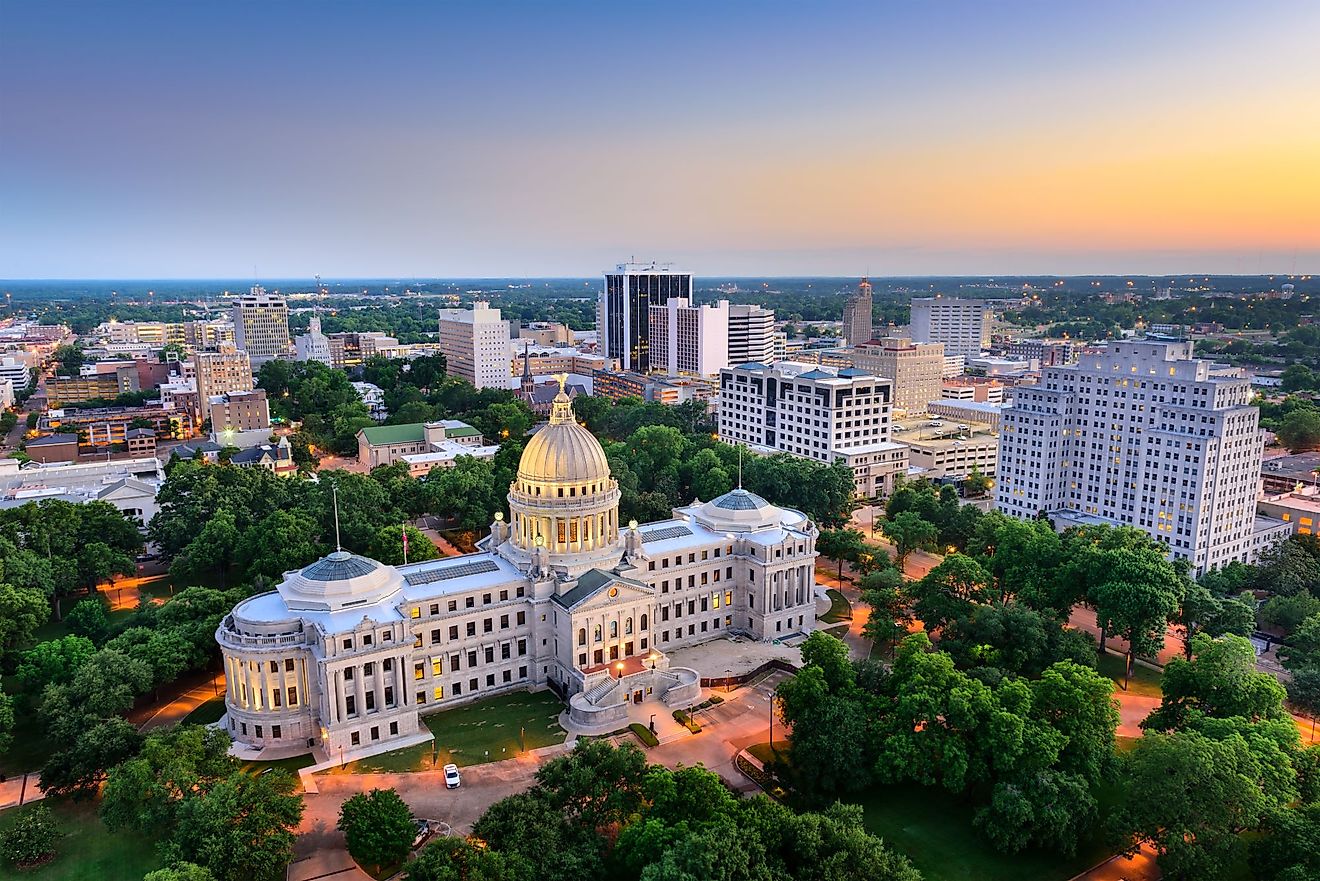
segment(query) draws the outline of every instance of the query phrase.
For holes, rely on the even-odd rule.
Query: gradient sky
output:
[[[587,276],[630,256],[675,261],[700,274],[1254,273],[1320,270],[1320,2],[1162,2],[580,3],[306,2],[83,2],[0,0],[0,278],[77,278],[280,277]]]

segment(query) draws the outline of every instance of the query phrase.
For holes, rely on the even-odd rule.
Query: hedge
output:
[[[653,747],[658,746],[659,742],[657,737],[650,731],[648,727],[640,723],[631,723],[628,728],[642,743],[648,747]]]

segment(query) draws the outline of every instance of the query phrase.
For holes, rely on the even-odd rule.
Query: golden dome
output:
[[[547,482],[569,484],[595,484],[589,492],[604,490],[610,479],[610,467],[600,443],[588,430],[576,422],[572,412],[571,401],[563,389],[561,378],[561,390],[554,400],[548,424],[530,438],[521,456],[518,471],[518,481],[534,483]]]

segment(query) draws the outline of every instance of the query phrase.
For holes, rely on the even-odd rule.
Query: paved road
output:
[[[139,730],[144,733],[180,723],[191,712],[204,703],[225,694],[226,688],[224,673],[218,673],[212,678],[185,691],[154,710],[139,726]]]

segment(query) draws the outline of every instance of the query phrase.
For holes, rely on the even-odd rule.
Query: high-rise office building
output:
[[[769,364],[779,360],[776,349],[775,312],[755,305],[736,305],[729,306],[729,337],[728,352],[729,364],[733,366],[751,362]]]
[[[729,365],[729,302],[724,300],[714,304],[692,305],[688,299],[674,297],[663,304],[650,306],[649,346],[652,370],[665,372],[670,375],[716,376],[721,369]]]
[[[287,303],[282,296],[268,293],[261,285],[254,285],[249,294],[239,296],[232,306],[235,345],[240,349],[247,352],[250,359],[258,363],[277,357],[287,355],[290,350],[290,340]]]
[[[502,319],[499,308],[491,308],[487,302],[476,301],[471,310],[455,309],[443,309],[439,311],[439,328],[438,345],[448,362],[448,371],[467,380],[478,388],[510,388],[511,371],[509,324]]]
[[[865,276],[858,285],[856,292],[849,296],[844,306],[842,328],[846,346],[859,346],[871,340],[873,332],[873,308],[872,285]]]
[[[332,366],[332,361],[330,341],[322,332],[320,317],[314,314],[310,320],[308,333],[294,337],[295,351],[295,359],[299,361],[316,361],[328,366]]]
[[[607,357],[618,359],[624,369],[644,373],[652,369],[650,347],[650,306],[666,304],[671,297],[692,300],[692,274],[675,270],[668,264],[627,263],[618,265],[614,272],[606,272],[598,304],[598,327],[601,350]]]
[[[842,461],[853,471],[857,494],[869,497],[887,495],[892,489],[896,475],[907,472],[908,448],[890,440],[892,382],[853,368],[835,368],[785,361],[771,366],[752,363],[734,366],[721,371],[718,423],[720,440],[732,444],[744,444],[759,451],[786,453],[825,462]]]
[[[911,336],[914,341],[922,343],[942,343],[947,356],[975,357],[988,346],[990,338],[990,309],[984,301],[958,298],[934,297],[930,298],[916,298],[911,301]]]
[[[199,401],[203,410],[211,397],[228,393],[249,391],[255,387],[249,355],[232,344],[221,344],[216,351],[195,351],[192,358],[196,377],[196,388]]]
[[[1197,574],[1232,561],[1250,561],[1261,548],[1288,534],[1287,525],[1255,516],[1263,445],[1249,381],[1236,370],[1192,357],[1192,342],[1148,338],[1110,343],[1104,352],[1083,354],[1076,366],[1045,367],[1037,385],[1019,386],[1002,412],[996,506],[1011,517],[1032,518],[1044,512],[1059,527],[1106,523],[1136,527],[1166,546],[1171,557],[1188,559]]]
[[[921,344],[904,337],[886,337],[870,344],[857,346],[852,350],[851,361],[858,368],[893,381],[893,408],[909,415],[926,413],[929,402],[941,399],[944,351],[942,344]]]

